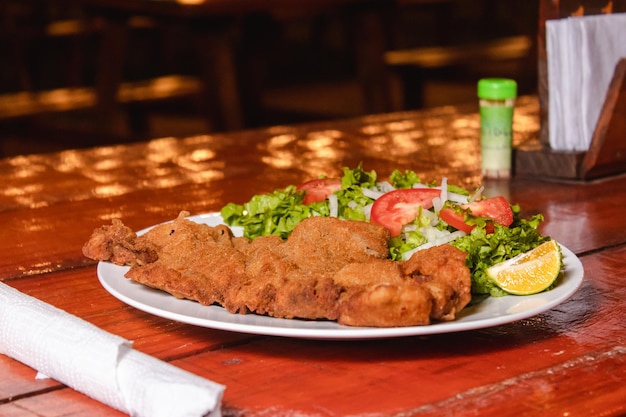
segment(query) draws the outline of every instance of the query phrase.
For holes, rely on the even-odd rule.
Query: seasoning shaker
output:
[[[507,179],[511,177],[512,154],[512,127],[514,106],[517,95],[517,84],[515,80],[503,78],[485,78],[479,80],[477,91],[479,100],[480,114],[481,164],[483,178],[498,179]]]

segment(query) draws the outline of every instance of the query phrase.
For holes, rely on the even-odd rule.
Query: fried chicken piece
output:
[[[233,236],[229,228],[222,226],[212,227],[188,221],[184,211],[176,220],[155,227],[139,238],[119,221],[96,230],[84,248],[85,255],[98,260],[107,260],[132,266],[126,276],[140,283],[166,291],[177,297],[195,300],[203,304],[218,303],[230,312],[265,314],[274,317],[335,320],[345,325],[391,327],[429,324],[432,320],[451,320],[469,300],[470,281],[469,270],[464,266],[465,253],[448,245],[444,248],[419,252],[407,262],[396,262],[386,259],[389,234],[384,228],[369,223],[326,218],[309,218],[300,223],[286,242],[275,236],[260,237],[251,241]]]

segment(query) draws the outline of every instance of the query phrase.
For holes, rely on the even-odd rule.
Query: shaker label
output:
[[[481,123],[481,141],[482,163],[483,169],[493,170],[510,169],[511,165],[512,129],[511,122],[513,114],[513,108],[504,106],[496,106],[492,107],[480,107]]]

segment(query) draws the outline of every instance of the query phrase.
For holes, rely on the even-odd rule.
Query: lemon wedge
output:
[[[552,285],[559,275],[562,263],[562,255],[558,244],[555,240],[550,240],[527,252],[518,255],[505,261],[492,266],[486,270],[487,276],[491,279],[503,290],[516,295],[528,295],[537,293],[543,291]]]

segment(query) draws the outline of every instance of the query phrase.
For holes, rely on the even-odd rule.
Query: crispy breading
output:
[[[390,327],[426,325],[431,323],[430,313],[432,306],[432,298],[426,289],[420,286],[406,282],[399,285],[383,284],[376,284],[351,291],[350,296],[343,299],[341,305],[341,313],[338,320],[340,324],[355,326]]]
[[[137,282],[166,291],[179,298],[188,298],[206,305],[216,303],[225,304],[227,300],[225,295],[235,283],[245,280],[245,257],[243,253],[235,249],[237,239],[244,245],[249,245],[247,239],[234,237],[228,227],[224,226],[211,227],[203,224],[197,224],[185,219],[184,214],[172,222],[158,225],[136,240],[147,246],[157,248],[158,258],[153,263],[132,266],[125,276]]]
[[[156,249],[145,242],[138,242],[136,234],[118,219],[113,219],[112,224],[103,226],[95,230],[90,239],[83,247],[83,254],[90,258],[105,261],[109,261],[121,265],[128,265],[133,266],[139,264],[154,262],[158,257]]]
[[[382,259],[388,257],[388,249],[389,231],[383,227],[373,224],[362,222],[342,220],[330,217],[311,217],[297,226],[293,231],[285,243],[286,249],[286,256],[301,269],[314,273],[331,273],[337,271],[347,264],[364,262],[375,258]]]
[[[437,320],[453,320],[458,312],[462,310],[471,300],[471,279],[469,270],[465,265],[466,253],[450,245],[441,245],[430,249],[416,252],[410,259],[400,264],[405,275],[420,283],[430,291],[434,301],[431,318]]]
[[[390,260],[373,260],[365,263],[348,265],[336,274],[335,281],[351,289],[344,297],[339,322],[348,325],[365,325],[383,327],[428,324],[433,320],[453,320],[457,314],[471,299],[469,270],[465,265],[465,253],[449,245],[443,245],[417,252],[406,262],[394,262]]]
[[[403,273],[400,262],[395,262],[387,259],[383,260],[376,259],[368,262],[348,265],[340,270],[335,277],[335,281],[347,289],[341,300],[341,314],[337,321],[342,324],[355,326],[360,325],[383,327],[422,325],[430,323],[430,315],[433,303],[429,292],[417,282],[406,277]]]
[[[387,259],[389,232],[380,226],[364,222],[315,217],[300,222],[286,242],[275,236],[260,237],[253,240],[233,236],[229,228],[224,226],[212,227],[187,220],[185,211],[175,221],[154,227],[139,238],[117,219],[111,225],[97,229],[84,247],[85,256],[131,266],[127,277],[148,286],[164,290],[179,298],[187,298],[207,305],[216,303],[233,313],[257,313],[274,317],[335,320],[345,325],[382,327],[424,325],[436,320],[451,320],[469,301],[471,283],[463,252],[449,245],[434,248],[419,252],[406,262],[395,262]]]

